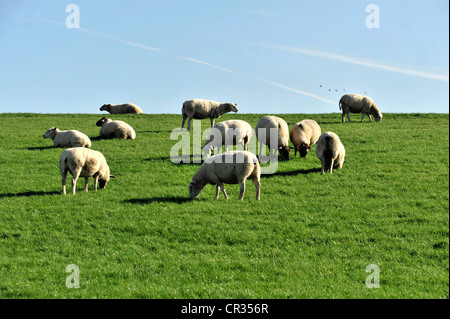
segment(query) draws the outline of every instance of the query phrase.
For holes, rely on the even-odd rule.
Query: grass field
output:
[[[293,158],[288,162],[279,162],[277,174],[261,176],[261,201],[254,200],[255,188],[249,180],[244,202],[238,201],[239,185],[225,185],[230,200],[213,200],[216,187],[206,186],[198,200],[189,200],[187,186],[200,164],[174,165],[168,154],[176,141],[169,140],[170,132],[181,124],[181,115],[109,115],[113,119],[122,119],[135,127],[137,140],[92,140],[92,148],[104,154],[116,179],[110,181],[106,189],[94,193],[92,178],[88,194],[83,191],[84,181],[79,179],[76,195],[62,195],[58,160],[63,149],[53,149],[51,140],[41,138],[45,131],[54,125],[62,129],[78,129],[92,138],[98,136],[99,128],[94,124],[103,114],[1,114],[0,149],[0,298],[389,298],[449,298],[449,114],[385,114],[382,123],[359,123],[360,115],[352,115],[354,122],[342,124],[338,113],[310,115],[300,114],[280,114],[290,125],[302,119],[313,118],[321,125],[322,131],[333,131],[339,135],[348,152],[343,168],[322,176],[314,147],[305,159]],[[80,289],[66,288],[66,267],[74,263],[80,268]],[[365,284],[369,263],[380,266],[380,288],[368,289]],[[235,118],[246,120],[254,127],[262,114],[234,114],[223,116],[220,120]],[[208,120],[203,120],[202,129],[208,128]]]

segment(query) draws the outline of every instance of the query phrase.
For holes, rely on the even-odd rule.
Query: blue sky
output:
[[[320,113],[339,112],[338,100],[345,93],[362,93],[372,97],[383,112],[430,112],[449,113],[449,5],[447,0],[418,1],[404,0],[360,0],[276,1],[254,0],[171,0],[125,1],[77,0],[67,1],[27,0],[0,0],[0,112],[73,113],[99,113],[99,107],[106,103],[116,104],[131,102],[141,106],[145,113],[180,113],[182,104],[187,99],[200,98],[237,103],[241,113]],[[72,3],[78,5],[80,12],[80,28],[68,29],[65,24],[67,16],[66,6]],[[366,18],[370,15],[365,8],[372,3],[379,7],[380,28],[366,28]]]

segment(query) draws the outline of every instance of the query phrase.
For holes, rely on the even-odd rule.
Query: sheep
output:
[[[202,148],[206,157],[209,157],[215,146],[220,148],[225,144],[225,152],[228,151],[228,146],[233,145],[242,144],[245,151],[249,150],[248,149],[248,142],[252,135],[252,128],[248,122],[241,120],[229,120],[217,124],[213,127],[210,134]]]
[[[127,103],[123,104],[116,105],[108,104],[104,104],[100,109],[100,111],[106,111],[110,113],[111,114],[124,114],[128,113],[137,114],[143,114],[143,113],[142,109],[138,106],[134,104],[130,103]]]
[[[342,168],[344,162],[345,156],[345,149],[338,135],[329,131],[324,133],[319,137],[316,148],[316,153],[318,157],[322,163],[322,174],[324,174],[326,170],[329,170],[331,175],[333,168]]]
[[[289,132],[287,123],[282,119],[278,117],[274,116],[265,116],[260,119],[257,124],[255,129],[257,138],[260,144],[259,156],[262,156],[262,151],[263,145],[268,145],[271,157],[275,156],[277,150],[279,151],[281,156],[283,160],[290,160],[290,148],[288,144],[289,142]],[[270,145],[270,134],[271,129],[277,129],[278,133],[277,140],[277,145]]]
[[[66,194],[66,179],[68,170],[72,175],[72,194],[75,195],[76,189],[76,184],[79,177],[85,177],[85,191],[88,192],[88,178],[93,177],[95,182],[94,186],[95,192],[97,190],[98,183],[101,189],[105,188],[110,178],[115,178],[115,176],[110,174],[110,170],[105,158],[102,153],[93,150],[80,147],[73,148],[69,148],[62,152],[59,162],[60,168],[60,172],[62,179],[62,190],[63,194]]]
[[[52,138],[54,145],[53,147],[87,147],[87,148],[91,147],[91,141],[87,135],[76,130],[72,130],[60,131],[57,127],[53,127],[44,132],[43,138]]]
[[[381,122],[382,118],[382,114],[377,106],[371,98],[363,95],[357,94],[350,94],[350,93],[342,96],[339,102],[339,109],[342,110],[342,122],[345,122],[345,114],[347,114],[348,121],[350,122],[350,113],[362,113],[361,122],[364,122],[364,117],[365,113],[369,118],[369,122],[373,121],[371,115],[375,117],[376,122]]]
[[[206,184],[216,185],[216,192],[215,199],[219,198],[219,188],[227,200],[228,198],[223,184],[240,184],[240,189],[239,200],[243,200],[245,191],[245,182],[247,178],[251,178],[256,188],[256,199],[260,200],[260,178],[261,172],[260,165],[257,158],[254,154],[247,151],[230,151],[212,156],[205,161],[203,163],[193,177],[189,185],[189,190],[190,198],[197,198]]]
[[[186,100],[183,104],[182,111],[183,120],[182,121],[182,128],[184,128],[185,121],[188,119],[188,131],[190,130],[191,126],[192,119],[201,119],[210,118],[211,128],[214,126],[214,122],[216,118],[220,118],[222,115],[231,111],[234,112],[238,112],[237,104],[233,103],[222,103],[214,101],[199,99]]]
[[[122,121],[116,120],[114,121],[106,117],[103,118],[96,122],[96,126],[101,127],[99,135],[103,138],[113,138],[126,139],[130,139],[134,140],[136,138],[136,134],[133,128],[128,124]]]
[[[317,122],[313,120],[305,119],[293,125],[290,131],[290,139],[294,146],[295,152],[294,156],[296,156],[298,150],[300,157],[306,157],[307,153],[311,150],[311,146],[316,143],[321,134],[321,129]]]

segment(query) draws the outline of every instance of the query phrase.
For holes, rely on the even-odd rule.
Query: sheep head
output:
[[[197,198],[201,192],[205,185],[203,185],[194,180],[193,179],[189,185],[189,192],[190,198]]]
[[[44,133],[43,138],[49,138],[53,139],[58,129],[55,127],[53,127],[49,129]]]
[[[96,122],[96,126],[100,127],[101,126],[106,122],[107,122],[108,118],[107,117],[103,117],[103,118]]]
[[[100,109],[100,111],[108,111],[111,106],[111,104],[104,104]]]
[[[286,146],[280,146],[278,149],[281,157],[283,160],[288,161],[290,158],[290,147]]]
[[[298,149],[299,153],[300,153],[300,157],[306,157],[307,153],[311,150],[311,146],[309,144],[303,143],[302,143]]]

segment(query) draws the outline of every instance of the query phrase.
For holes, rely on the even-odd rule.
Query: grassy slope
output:
[[[290,125],[304,118],[312,118],[318,121],[323,131],[332,130],[341,137],[348,154],[343,169],[323,176],[319,173],[320,163],[313,151],[304,159],[295,158],[288,162],[280,162],[277,174],[262,177],[261,201],[254,200],[254,185],[249,180],[244,202],[237,201],[238,185],[226,185],[230,200],[213,200],[215,187],[207,186],[197,200],[189,202],[187,186],[198,165],[173,165],[168,155],[175,142],[169,139],[171,130],[181,124],[180,115],[110,115],[114,119],[123,119],[134,127],[137,133],[137,140],[94,140],[92,148],[103,152],[117,179],[110,182],[106,190],[94,193],[91,179],[89,194],[83,192],[83,180],[78,181],[77,196],[62,196],[58,164],[62,149],[51,149],[52,141],[43,139],[42,135],[49,127],[56,126],[62,129],[77,129],[92,137],[99,135],[95,123],[102,115],[59,114],[0,114],[2,127],[0,137],[0,297],[9,298],[449,298],[449,114],[386,114],[383,123],[340,123],[340,114],[281,115]],[[381,269],[379,289],[367,289],[365,267],[376,263]],[[67,264],[77,264],[80,269],[80,289],[66,289]],[[225,115],[221,120],[236,118],[246,120],[254,127],[262,115],[252,114]]]

